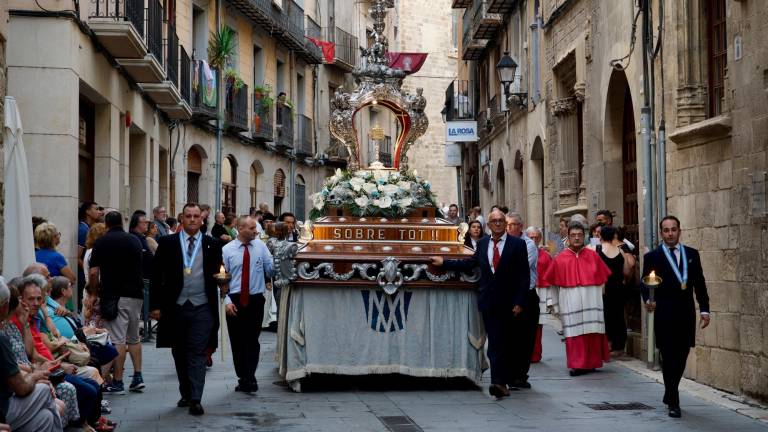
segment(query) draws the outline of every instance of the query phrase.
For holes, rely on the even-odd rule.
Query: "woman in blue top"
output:
[[[59,276],[63,276],[70,280],[74,284],[76,281],[76,275],[70,267],[62,254],[55,250],[59,246],[61,234],[53,223],[47,222],[39,225],[34,232],[34,238],[37,249],[35,253],[37,262],[47,265],[51,277]]]

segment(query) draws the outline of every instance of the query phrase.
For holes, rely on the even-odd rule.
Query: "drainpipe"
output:
[[[224,96],[222,90],[223,79],[222,81],[223,70],[219,70],[216,76],[217,100],[216,144],[215,181],[215,202],[213,206],[214,210],[214,216],[221,208],[221,192],[222,172],[221,172],[223,145],[223,124]],[[216,0],[216,28],[219,32],[221,28],[220,18],[221,12],[221,0]]]

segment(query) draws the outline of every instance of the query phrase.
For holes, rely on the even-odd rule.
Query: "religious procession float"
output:
[[[357,88],[351,93],[339,91],[334,95],[330,131],[346,148],[348,155],[347,170],[337,170],[312,198],[313,209],[309,221],[302,225],[299,244],[277,241],[270,244],[279,272],[274,283],[281,288],[277,353],[280,373],[294,390],[300,391],[302,380],[314,374],[356,375],[397,374],[419,377],[466,378],[478,384],[487,361],[484,356],[485,333],[477,307],[476,290],[479,273],[466,274],[448,271],[429,265],[429,257],[464,258],[474,253],[462,243],[468,226],[456,226],[440,217],[430,183],[408,168],[407,150],[427,131],[426,101],[420,88],[412,95],[401,90],[405,72],[388,67],[384,20],[392,0],[376,0],[370,10],[374,23],[374,44],[364,54],[363,64],[353,71]],[[363,152],[355,120],[356,113],[374,104],[393,112],[398,132],[390,167],[378,160],[379,151]],[[376,147],[382,138],[374,126],[368,135]],[[363,153],[374,154],[363,162]]]

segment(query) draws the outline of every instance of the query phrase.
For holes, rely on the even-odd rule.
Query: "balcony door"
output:
[[[232,214],[236,214],[236,192],[237,188],[236,183],[236,175],[237,163],[232,155],[225,157],[222,164],[222,197],[221,210],[225,215]]]

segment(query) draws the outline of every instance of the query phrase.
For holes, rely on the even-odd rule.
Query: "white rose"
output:
[[[399,181],[397,184],[402,190],[406,191],[410,191],[412,185],[410,181]]]
[[[399,200],[398,201],[398,205],[401,207],[408,207],[412,205],[413,201],[414,200],[410,197],[406,197]]]
[[[388,208],[392,205],[392,201],[391,197],[385,195],[381,198],[377,200],[374,200],[374,205],[378,206],[379,208],[384,209]]]
[[[373,176],[375,180],[387,180],[389,176],[389,172],[388,171],[380,170],[374,170],[373,172]]]
[[[393,172],[390,177],[390,180],[395,181],[396,181],[400,178],[400,174],[397,172]]]
[[[386,184],[384,185],[380,185],[378,188],[381,192],[385,194],[390,196],[394,195],[398,192],[399,188],[397,185],[391,184]]]
[[[366,183],[361,186],[366,193],[371,194],[372,192],[377,190],[377,185],[373,183]]]
[[[367,197],[363,196],[359,197],[354,200],[357,205],[362,208],[363,208],[369,205],[369,200]]]
[[[322,210],[324,206],[325,203],[323,198],[321,194],[317,193],[312,195],[313,206],[318,210]]]
[[[368,177],[369,173],[368,171],[357,171],[354,173],[354,177],[364,178]]]
[[[361,178],[358,177],[354,177],[349,181],[352,188],[356,191],[360,191],[360,190],[366,182]]]

